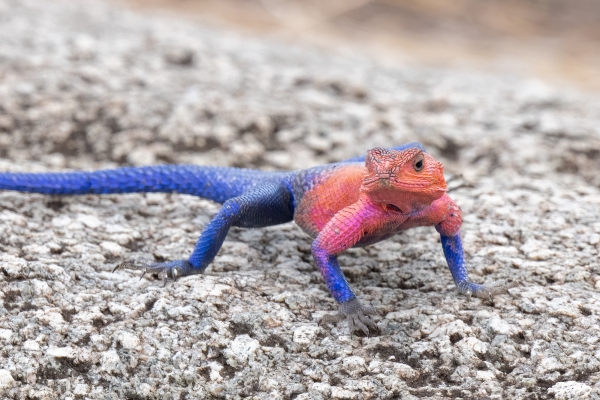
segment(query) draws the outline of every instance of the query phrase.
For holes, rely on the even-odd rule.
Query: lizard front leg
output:
[[[357,244],[365,234],[378,232],[390,218],[389,213],[371,202],[366,196],[362,196],[357,202],[341,210],[328,222],[315,239],[311,247],[312,254],[323,278],[334,299],[340,304],[339,311],[347,318],[350,334],[352,334],[355,326],[367,335],[378,330],[376,325],[368,315],[375,312],[374,308],[362,306],[349,285],[337,261],[336,255]]]
[[[231,226],[254,228],[269,226],[288,222],[293,219],[293,208],[290,191],[284,185],[274,184],[266,184],[257,187],[237,197],[232,198],[224,202],[223,206],[204,229],[199,238],[190,257],[186,260],[178,260],[165,262],[134,264],[136,263],[124,263],[118,266],[131,267],[142,270],[146,272],[159,274],[166,284],[168,277],[176,281],[177,277],[202,273],[214,258],[221,247]]]
[[[446,214],[441,222],[436,225],[436,230],[440,233],[442,246],[444,254],[455,284],[460,292],[469,296],[473,295],[482,298],[492,300],[494,295],[506,292],[511,285],[488,286],[474,283],[470,281],[465,263],[464,252],[460,235],[460,227],[462,223],[462,219],[460,209],[447,197],[445,204]]]
[[[493,286],[483,285],[471,282],[465,265],[464,252],[459,231],[454,236],[447,236],[441,235],[441,241],[444,254],[455,284],[460,292],[468,296],[475,295],[473,296],[493,301],[493,296],[497,294],[505,293],[508,288],[513,287],[509,285],[498,285]]]
[[[330,254],[315,240],[312,246],[312,253],[321,274],[334,299],[340,304],[339,309],[342,316],[347,318],[348,325],[350,334],[352,334],[355,326],[361,330],[367,336],[371,333],[379,331],[377,326],[368,315],[374,313],[375,309],[371,307],[366,307],[361,304],[347,282],[335,255]]]

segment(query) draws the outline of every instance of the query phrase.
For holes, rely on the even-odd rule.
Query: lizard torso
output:
[[[298,171],[292,181],[292,187],[296,204],[294,219],[297,225],[312,237],[316,237],[336,214],[345,208],[358,202],[361,195],[361,188],[365,174],[365,163],[344,163]],[[381,220],[376,229],[368,231],[363,231],[363,237],[353,246],[364,246],[384,240],[404,230],[420,226],[436,225],[445,219],[449,209],[459,210],[446,193],[442,197],[423,207],[407,213],[402,213],[390,211],[370,217]]]

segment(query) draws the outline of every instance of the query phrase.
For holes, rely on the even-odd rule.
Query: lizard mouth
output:
[[[403,211],[398,207],[393,204],[384,204],[383,207],[384,210],[390,212],[403,213]]]

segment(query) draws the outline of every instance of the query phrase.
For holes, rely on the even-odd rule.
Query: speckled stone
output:
[[[515,281],[519,284],[491,303],[457,294],[445,264],[438,237],[432,228],[416,228],[375,246],[347,251],[339,260],[351,284],[364,303],[377,308],[381,337],[349,337],[346,325],[329,317],[337,308],[311,261],[309,239],[293,223],[256,230],[232,229],[219,255],[204,275],[183,278],[163,289],[155,278],[127,270],[111,271],[118,263],[131,259],[176,259],[188,256],[200,231],[219,207],[209,201],[176,194],[52,197],[0,192],[0,397],[11,399],[182,399],[331,399],[547,399],[600,398],[600,173],[600,99],[532,79],[403,66],[385,67],[359,53],[320,49],[252,37],[184,21],[135,13],[104,2],[0,0],[0,170],[35,171],[103,168],[154,163],[187,163],[241,166],[266,169],[304,168],[365,153],[365,149],[419,140],[444,164],[451,195],[461,207],[464,218],[462,234],[472,279],[485,283]]]

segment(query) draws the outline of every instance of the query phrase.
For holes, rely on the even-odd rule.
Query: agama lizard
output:
[[[413,227],[434,225],[441,237],[442,248],[454,281],[460,292],[487,298],[505,289],[500,287],[488,287],[471,282],[468,277],[460,235],[461,211],[448,195],[442,164],[427,153],[421,144],[415,142],[389,149],[376,148],[369,150],[367,156],[293,172],[267,172],[247,169],[186,165],[169,165],[122,168],[87,172],[45,173],[0,173],[0,189],[58,195],[72,195],[147,192],[176,192],[205,198],[224,204],[201,234],[189,259],[128,265],[158,275],[164,280],[202,273],[220,249],[230,227],[258,228],[293,221],[313,238],[311,249],[316,264],[342,315],[347,318],[351,334],[356,326],[366,334],[378,330],[369,315],[375,311],[361,304],[347,282],[337,260],[337,255],[351,247],[368,245],[388,238],[399,232]]]

